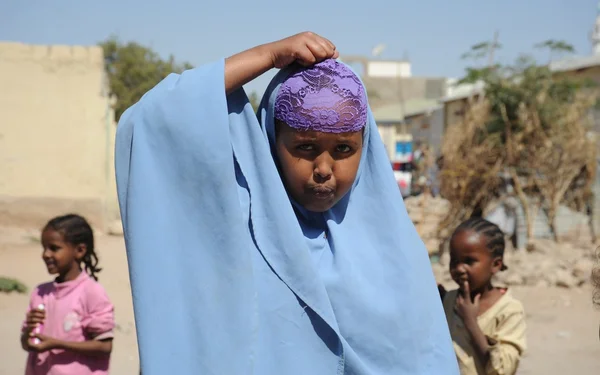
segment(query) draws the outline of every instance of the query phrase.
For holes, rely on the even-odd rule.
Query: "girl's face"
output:
[[[493,257],[486,245],[486,237],[470,230],[464,230],[454,234],[450,242],[450,272],[454,281],[462,288],[465,282],[468,282],[471,292],[481,292],[491,285],[491,278],[502,268],[502,259],[498,257]]]
[[[308,131],[298,131],[278,121],[276,132],[276,149],[287,191],[293,199],[309,211],[322,212],[329,210],[349,191],[355,180],[360,162],[363,144],[363,131],[339,134]]]
[[[73,279],[79,274],[80,270],[79,266],[82,259],[86,252],[85,245],[81,245],[75,246],[65,241],[61,232],[48,228],[42,232],[42,246],[43,248],[42,257],[50,274],[57,274],[65,281]]]

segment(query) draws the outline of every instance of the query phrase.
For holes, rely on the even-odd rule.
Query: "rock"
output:
[[[429,254],[430,255],[438,253],[439,249],[439,242],[435,239],[428,239],[423,241],[427,250]]]
[[[540,288],[540,287],[547,288],[552,286],[547,280],[543,279],[539,279],[534,285],[535,287]]]
[[[568,271],[561,269],[557,269],[555,275],[556,279],[555,284],[556,286],[566,288],[571,288],[579,285],[578,280],[574,277]]]
[[[415,197],[409,197],[404,200],[405,206],[410,217],[421,238],[425,243],[430,254],[438,251],[439,239],[438,227],[440,222],[444,217],[448,211],[449,207],[449,202],[441,198],[423,194]]]
[[[450,263],[450,255],[448,251],[445,251],[441,256],[439,262],[441,265],[445,267],[448,272],[449,272],[448,268]]]
[[[123,234],[123,229],[121,220],[116,220],[109,224],[109,225],[107,229],[107,233],[110,235],[117,236],[122,236]]]
[[[589,280],[591,276],[592,270],[594,267],[594,263],[591,259],[585,258],[581,258],[576,260],[572,267],[572,275],[579,280],[584,282]]]
[[[438,263],[434,263],[436,264],[432,264],[432,268],[433,272],[435,278],[438,283],[442,283],[446,277],[445,272],[446,274],[446,271],[443,266],[442,266]]]
[[[542,273],[536,272],[523,272],[523,285],[532,286],[537,286],[543,284],[548,285],[552,285],[554,281],[550,281],[541,274]]]
[[[505,276],[503,281],[506,286],[514,286],[523,285],[524,283],[524,279],[522,275],[516,272],[506,272],[506,278]]]

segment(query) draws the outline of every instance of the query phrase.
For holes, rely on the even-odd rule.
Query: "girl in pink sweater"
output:
[[[97,267],[98,259],[94,249],[93,231],[85,219],[77,215],[65,215],[50,220],[44,228],[41,237],[43,249],[42,258],[50,274],[58,274],[53,282],[41,284],[33,291],[25,321],[22,328],[21,343],[24,350],[29,351],[25,375],[69,375],[108,374],[110,354],[112,350],[112,345],[114,322],[114,309],[104,289],[97,281],[96,275],[101,269]]]

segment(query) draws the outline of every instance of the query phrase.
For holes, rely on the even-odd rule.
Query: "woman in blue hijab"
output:
[[[274,43],[262,45],[220,61],[167,77],[124,113],[118,125],[116,152],[117,184],[128,257],[142,370],[145,375],[183,374],[214,374],[309,375],[458,374],[456,361],[427,254],[406,212],[360,80],[347,66],[334,60],[339,55],[331,42],[312,33],[302,33]],[[255,115],[241,86],[272,68],[283,68],[270,84]]]

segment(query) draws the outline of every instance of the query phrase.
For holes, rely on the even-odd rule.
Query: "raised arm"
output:
[[[337,58],[339,54],[334,46],[330,41],[311,32],[304,32],[278,41],[257,46],[229,57],[225,61],[225,83],[226,93],[229,94],[254,79],[273,68],[282,68],[293,63],[298,63],[302,65],[310,65],[328,58]]]

